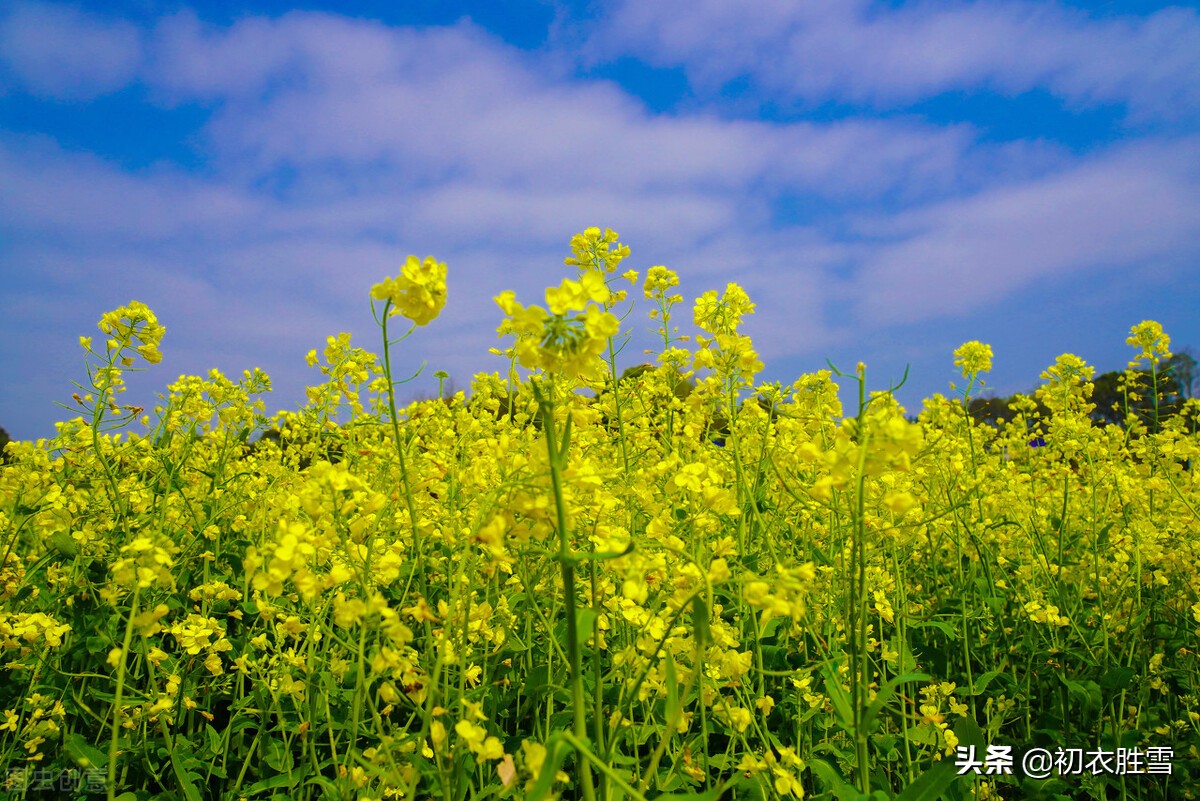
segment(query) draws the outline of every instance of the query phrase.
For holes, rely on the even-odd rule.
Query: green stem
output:
[[[865,379],[861,372],[857,377],[858,384],[859,406],[857,432],[860,439],[857,465],[853,553],[855,577],[852,583],[850,642],[853,662],[851,676],[854,705],[854,731],[858,788],[862,794],[870,794],[870,777],[868,759],[868,740],[865,722],[869,681],[866,585],[865,518],[865,467],[869,437],[865,428],[866,417]]]
[[[122,714],[122,706],[126,673],[126,665],[132,641],[134,619],[137,613],[141,587],[135,587],[125,628],[119,663],[117,667],[117,681],[113,709],[107,773],[107,801],[116,801],[116,765]]]
[[[584,691],[576,603],[575,570],[575,557],[572,552],[567,527],[563,480],[563,464],[569,444],[570,418],[564,427],[564,447],[560,450],[557,440],[554,413],[554,387],[551,383],[548,398],[538,397],[542,407],[559,537],[559,550],[557,556],[561,568],[567,629],[567,654],[570,665],[573,715],[573,732],[578,741],[573,741],[579,758],[580,781],[586,801],[595,801],[595,790],[588,758],[593,756],[586,746],[587,736],[586,704]]]
[[[620,384],[616,369],[616,353],[613,338],[609,336],[608,343],[608,361],[613,389],[613,399],[617,423],[619,444],[620,443],[625,478],[629,479],[629,459],[623,423],[622,405],[619,392]]]
[[[390,342],[388,336],[388,323],[392,304],[389,299],[384,305],[381,323],[384,347],[383,349],[384,371],[387,382],[387,399],[395,446],[398,457],[402,487],[413,536],[414,563],[422,566],[422,539],[419,532],[418,522],[398,421],[398,415],[395,399],[395,389],[390,354]],[[405,595],[401,600],[401,606],[406,599],[407,585]],[[425,595],[423,581],[421,596]]]

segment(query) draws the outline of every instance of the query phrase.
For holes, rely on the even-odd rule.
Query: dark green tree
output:
[[[1195,359],[1184,351],[1161,363],[1156,371],[1142,370],[1109,371],[1093,379],[1092,402],[1095,406],[1091,416],[1099,424],[1127,425],[1132,417],[1146,426],[1149,431],[1158,431],[1163,422],[1178,413],[1183,403],[1189,396],[1190,389],[1195,380]]]
[[[984,423],[994,426],[999,426],[1003,421],[1011,418],[1012,414],[1009,404],[1011,398],[996,396],[992,397],[977,397],[970,400],[967,407],[970,415],[979,423]]]
[[[1166,361],[1163,369],[1174,379],[1184,400],[1195,398],[1200,390],[1200,375],[1197,360],[1190,348],[1185,348]]]

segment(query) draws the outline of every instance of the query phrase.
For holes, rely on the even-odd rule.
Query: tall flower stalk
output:
[[[382,331],[385,389],[394,444],[397,455],[403,496],[412,532],[414,557],[417,565],[422,564],[422,539],[399,424],[399,417],[395,397],[396,382],[391,357],[391,348],[411,335],[417,327],[426,325],[438,316],[446,301],[446,265],[429,256],[422,260],[410,255],[403,266],[399,276],[387,279],[371,288],[372,310]],[[396,315],[402,315],[411,321],[412,325],[406,333],[395,339],[389,338],[389,320]],[[376,300],[383,301],[382,310],[377,313],[373,305]]]

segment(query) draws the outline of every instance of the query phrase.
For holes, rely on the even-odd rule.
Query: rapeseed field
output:
[[[1068,353],[1044,371],[1040,388],[997,425],[978,422],[966,411],[992,364],[991,348],[972,341],[947,356],[962,373],[961,385],[908,411],[860,365],[803,375],[789,385],[757,382],[763,364],[741,326],[756,306],[736,283],[686,303],[671,269],[625,270],[628,250],[611,231],[591,228],[571,239],[565,277],[534,299],[507,292],[496,298],[501,372],[476,375],[470,390],[401,406],[393,360],[417,326],[434,325],[446,301],[446,264],[414,257],[369,292],[382,337],[375,353],[339,334],[307,359],[324,377],[300,410],[266,416],[267,375],[180,377],[152,410],[122,404],[125,375],[160,362],[165,326],[140,302],[103,314],[99,337],[81,337],[87,368],[54,439],[11,445],[0,473],[0,755],[5,772],[0,797],[96,799],[777,799],[1179,799],[1200,795],[1200,491],[1196,400],[1170,416],[1103,426],[1090,416],[1092,367]],[[1152,399],[1171,344],[1159,325],[1147,321],[1131,328],[1127,395]],[[650,363],[622,372],[617,359],[646,308],[661,339]],[[835,380],[855,389],[844,407]],[[681,314],[701,333],[679,335]]]

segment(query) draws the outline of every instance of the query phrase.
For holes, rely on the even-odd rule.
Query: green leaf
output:
[[[573,725],[574,713],[571,709],[565,709],[554,713],[549,719],[549,728],[552,730],[560,729],[565,730],[569,729]],[[563,694],[564,699],[570,696],[564,688]]]
[[[917,671],[918,664],[908,644],[907,639],[903,639],[899,637],[892,637],[892,648],[898,652],[899,656],[898,673],[903,674],[912,673]]]
[[[961,745],[968,746],[973,746],[978,750],[986,749],[987,743],[984,732],[972,717],[963,717],[958,720],[952,728]]]
[[[894,801],[938,801],[943,798],[950,786],[958,777],[958,769],[952,761],[943,759],[932,766],[918,777],[896,797]]]
[[[97,635],[93,635],[85,638],[85,647],[90,654],[99,654],[103,653],[106,656],[113,643],[112,639],[107,636]]]
[[[909,785],[900,795],[896,796],[895,801],[936,801],[945,797],[945,793],[959,777],[958,770],[953,760],[943,759],[926,771]],[[978,750],[987,748],[984,733],[973,718],[962,718],[955,723],[953,730],[961,746],[973,746]]]
[[[182,769],[172,752],[172,762],[178,782],[185,796],[188,801],[202,801],[203,797],[196,784],[200,777],[193,773]]]
[[[623,557],[633,553],[636,548],[635,543],[631,540],[622,551],[581,552],[574,554],[573,561],[577,563],[588,561],[605,561]]]
[[[240,715],[228,726],[228,732],[232,735],[238,734],[250,729],[257,729],[261,724],[252,717]]]
[[[769,670],[782,671],[789,669],[788,656],[794,652],[793,648],[774,645],[760,645],[762,656],[763,667]]]
[[[709,609],[707,603],[702,597],[696,596],[693,600],[692,607],[693,629],[697,646],[703,648],[709,641]]]
[[[528,650],[529,646],[514,633],[508,632],[505,637],[504,644],[506,651],[510,651],[515,653],[519,653]]]
[[[1130,687],[1136,674],[1135,670],[1129,667],[1119,666],[1109,671],[1102,676],[1098,684],[1106,690],[1115,691],[1127,689]]]
[[[107,756],[91,744],[79,733],[74,732],[64,737],[64,748],[69,756],[82,768],[86,769],[97,768],[107,765],[108,760]]]
[[[336,785],[328,778],[321,776],[312,776],[305,784],[305,786],[313,785],[321,788],[324,792],[326,798],[336,798],[340,797],[340,793]]]
[[[663,792],[673,791],[678,787],[683,785],[683,780],[682,775],[678,772],[673,772],[664,778],[660,771],[655,777],[654,784],[655,788],[660,792],[660,796]]]
[[[910,623],[909,628],[913,629],[930,627],[935,628],[942,632],[949,640],[957,640],[959,636],[957,632],[952,627],[945,623],[940,621],[924,621],[920,622]]]
[[[762,785],[758,779],[754,778],[741,776],[738,780],[736,784],[737,791],[734,797],[737,799],[747,801],[766,801],[766,797]]]
[[[532,699],[539,699],[544,693],[549,680],[550,669],[546,664],[534,665],[528,672],[524,689],[526,696]]]
[[[559,458],[561,463],[565,464],[570,445],[570,441],[572,430],[573,416],[569,411],[567,414],[562,436],[561,446],[559,450]],[[551,418],[550,425],[554,424]]]
[[[703,792],[694,791],[674,793],[661,794],[655,797],[655,801],[667,801],[673,799],[676,801],[716,801],[721,797],[724,787],[718,786]]]
[[[883,708],[896,694],[896,688],[903,684],[914,681],[927,681],[931,679],[930,675],[923,673],[912,673],[890,678],[879,691],[874,699],[869,705],[863,718],[863,726],[869,732],[875,718]]]
[[[1000,676],[1006,676],[1007,660],[1005,660],[999,668],[985,672],[975,680],[974,685],[968,693],[973,696],[977,696],[983,693],[990,682]]]
[[[775,637],[782,624],[784,618],[779,616],[771,618],[763,629],[759,639],[763,640],[767,640]]]
[[[664,659],[666,676],[666,688],[667,692],[666,703],[666,719],[667,729],[665,733],[669,738],[671,730],[675,727],[680,711],[677,675],[673,657],[667,652]]]
[[[175,740],[175,747],[169,749],[165,747],[160,749],[160,754],[165,753],[168,757],[177,783],[187,801],[202,801],[202,795],[196,783],[204,784],[202,780],[192,769],[205,770],[211,759],[199,760],[194,752],[194,745],[190,740],[180,737]]]
[[[269,739],[262,750],[264,760],[269,767],[280,773],[287,773],[291,771],[293,766],[293,757],[291,752],[279,739]]]
[[[1068,691],[1069,698],[1077,702],[1082,703],[1085,709],[1093,710],[1099,708],[1102,702],[1102,694],[1100,685],[1091,680],[1078,681],[1067,679],[1060,674],[1056,674]]]
[[[61,555],[70,558],[74,558],[78,553],[78,545],[68,532],[63,531],[59,531],[50,536],[50,543],[55,550]]]
[[[825,791],[829,792],[840,801],[857,801],[860,795],[857,789],[848,783],[834,767],[825,760],[817,758],[811,758],[807,760],[807,765],[811,772],[815,775]]]
[[[843,729],[848,732],[853,731],[854,717],[850,701],[841,684],[836,665],[829,663],[822,666],[821,671],[825,679],[825,689],[836,711]]]
[[[268,790],[291,786],[291,778],[285,774],[279,774],[260,781],[256,782],[245,789],[245,796],[251,796]]]
[[[597,613],[595,609],[591,607],[583,607],[576,610],[577,622],[577,633],[580,649],[584,646],[593,633],[593,625],[597,617]]]
[[[209,750],[214,754],[219,754],[223,753],[222,743],[220,735],[211,724],[206,724],[205,727]]]

